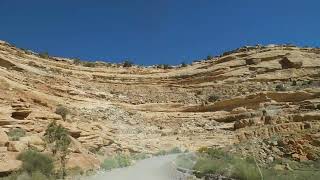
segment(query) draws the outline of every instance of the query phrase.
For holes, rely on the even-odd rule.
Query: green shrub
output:
[[[176,165],[179,167],[187,169],[193,169],[193,167],[195,163],[197,160],[197,156],[194,154],[182,154],[178,156],[175,161]]]
[[[180,66],[183,67],[187,67],[188,65],[184,62],[182,62]]]
[[[48,180],[48,176],[45,175],[39,171],[36,171],[31,174],[31,179],[34,180]]]
[[[291,85],[293,86],[297,86],[297,81],[295,80],[293,80]]]
[[[163,64],[163,69],[171,69],[172,67],[171,66],[167,64]]]
[[[175,147],[173,148],[168,151],[167,150],[167,154],[173,154],[182,153],[181,149],[179,147]]]
[[[257,167],[254,163],[248,163],[250,162],[237,158],[233,158],[235,159],[232,159],[231,163],[233,167],[232,174],[231,176],[237,179],[244,180],[252,180],[261,179],[261,176]]]
[[[39,57],[46,59],[48,59],[50,57],[48,53],[49,52],[41,52],[40,54],[39,52]]]
[[[114,157],[116,158],[115,159],[118,163],[119,167],[126,167],[131,165],[132,163],[132,162],[129,156],[125,155],[118,155]]]
[[[206,60],[210,60],[213,59],[213,56],[209,55],[206,57]]]
[[[88,67],[95,67],[96,65],[96,63],[94,62],[83,62],[83,66]]]
[[[286,87],[282,84],[280,84],[276,86],[275,90],[278,91],[286,91]]]
[[[202,152],[199,154],[199,158],[193,168],[197,172],[196,174],[199,178],[210,174],[220,175],[231,178],[242,180],[252,180],[261,179],[261,175],[264,177],[262,178],[267,180],[271,179],[278,180],[299,180],[310,179],[315,180],[320,178],[320,174],[319,167],[315,166],[314,163],[304,163],[298,162],[293,162],[297,165],[290,164],[290,168],[292,166],[294,170],[291,171],[287,170],[281,170],[283,171],[276,170],[271,166],[260,166],[261,170],[261,174],[260,173],[259,169],[253,158],[242,158],[234,154],[229,153],[225,152],[221,149],[206,148],[202,148]]]
[[[161,150],[159,151],[153,155],[157,156],[160,156],[167,155],[167,152],[165,150]]]
[[[25,172],[15,172],[10,174],[10,175],[3,178],[0,177],[0,180],[51,180],[56,179],[52,177],[54,176],[47,176],[38,171],[36,171],[29,174]]]
[[[213,174],[226,175],[226,174],[228,171],[228,166],[224,162],[220,160],[216,160],[214,161],[210,159],[199,159],[196,163],[193,168],[198,172],[197,175],[198,177],[202,177],[207,174]]]
[[[108,159],[105,159],[101,165],[101,168],[105,170],[109,170],[114,169],[119,167],[117,161],[115,159],[111,158],[106,158]]]
[[[171,149],[166,151],[165,150],[161,150],[154,154],[156,156],[161,156],[165,155],[172,154],[182,153],[181,149],[177,147],[175,147]]]
[[[135,160],[142,160],[148,158],[148,155],[144,153],[137,153],[139,154],[135,154],[131,157]]]
[[[134,63],[132,61],[128,60],[126,60],[125,62],[124,60],[123,67],[132,67]]]
[[[101,165],[101,168],[105,170],[110,170],[116,168],[120,168],[130,166],[132,163],[132,161],[130,157],[126,155],[123,155],[119,154],[115,156],[110,158],[105,159]]]
[[[81,64],[81,60],[77,58],[76,57],[73,61],[74,64],[77,65]]]
[[[158,64],[156,67],[159,69],[173,69],[171,68],[173,67],[168,64]]]
[[[12,141],[19,141],[20,137],[24,137],[26,133],[26,131],[22,129],[18,128],[13,128],[15,129],[10,129],[8,133],[9,139]]]
[[[11,174],[7,176],[2,178],[0,176],[0,180],[17,180],[19,177],[21,173],[19,172],[12,172]],[[27,173],[26,175],[28,175]]]
[[[52,172],[54,167],[52,158],[51,157],[32,150],[28,150],[24,152],[20,153],[17,159],[21,160],[23,162],[22,166],[22,170],[27,172],[30,176],[33,173],[39,172],[45,175],[46,176],[50,176]]]
[[[256,165],[248,162],[245,160],[236,157],[232,157],[229,155],[225,157],[221,156],[223,154],[217,154],[213,156],[213,157],[217,157],[219,156],[221,158],[212,158],[212,155],[209,157],[203,157],[198,160],[194,166],[194,170],[196,170],[197,171],[199,176],[203,176],[207,174],[218,174],[224,176],[242,180],[253,180],[260,179],[260,174]]]
[[[208,97],[208,101],[211,102],[215,102],[220,99],[220,97],[216,95],[211,95]]]
[[[70,152],[68,148],[71,142],[67,129],[65,128],[60,124],[58,125],[55,120],[48,125],[44,135],[45,139],[49,146],[53,154],[53,155],[57,155],[57,152],[59,152],[59,158],[61,166],[60,170],[62,179],[64,179],[64,178],[66,174],[66,170],[67,156]]]
[[[66,118],[70,111],[65,107],[62,105],[58,105],[56,109],[55,113],[61,116],[64,121],[66,120]]]

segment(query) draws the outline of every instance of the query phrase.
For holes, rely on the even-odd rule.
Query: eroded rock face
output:
[[[301,68],[303,64],[303,62],[301,58],[304,58],[301,56],[297,56],[299,57],[292,55],[290,55],[283,58],[283,59],[279,61],[280,65],[281,63],[282,69],[297,68]]]
[[[261,61],[261,59],[257,58],[252,58],[250,59],[246,59],[246,64],[249,65],[256,65],[260,63]]]
[[[22,51],[6,43],[0,42],[0,149],[4,154],[18,153],[27,146],[44,152],[48,150],[43,136],[49,122],[56,121],[67,129],[72,138],[71,153],[69,167],[76,167],[78,160],[84,169],[97,168],[99,163],[96,158],[121,153],[152,153],[177,147],[194,151],[203,146],[220,147],[257,138],[269,138],[273,136],[282,136],[291,132],[300,133],[307,129],[311,131],[319,129],[318,118],[320,92],[319,87],[320,59],[319,50],[279,45],[242,47],[206,61],[201,60],[186,67],[163,68],[159,67],[136,67],[124,68],[116,64],[97,63],[95,67],[87,67],[80,64],[74,64],[74,60],[56,57],[44,59],[32,53]],[[26,130],[26,135],[17,141],[8,141],[7,133],[14,128]],[[59,103],[65,106],[70,112],[66,121],[54,112]],[[298,154],[297,159],[304,157],[311,159],[313,154]],[[277,84],[282,86],[285,91],[276,91]],[[317,141],[313,139],[311,145],[316,147]],[[15,70],[14,67],[20,67],[20,71]],[[266,108],[268,115],[262,113]],[[89,162],[84,161],[88,158]]]
[[[22,120],[23,120],[29,116],[29,115],[32,111],[30,110],[30,106],[24,103],[20,102],[16,103],[13,103],[12,105],[13,111],[11,117],[15,119]]]
[[[16,65],[9,61],[4,59],[0,58],[0,67],[3,67],[9,70],[11,70],[22,71],[23,69],[16,66]]]

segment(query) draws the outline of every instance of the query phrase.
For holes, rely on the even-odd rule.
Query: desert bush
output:
[[[49,52],[41,52],[40,54],[39,52],[39,57],[47,59],[50,57],[48,53]]]
[[[154,154],[156,156],[161,156],[165,155],[172,154],[182,153],[181,149],[177,147],[173,147],[175,148],[170,149],[166,151],[167,150],[161,150]]]
[[[126,155],[119,154],[115,156],[110,158],[105,159],[101,165],[101,168],[105,170],[110,170],[112,169],[126,167],[131,165],[132,163],[132,161],[130,157]]]
[[[52,180],[56,179],[52,176],[47,176],[38,171],[34,172],[30,174],[29,174],[25,172],[15,172],[10,174],[10,175],[3,178],[0,177],[0,180]]]
[[[19,141],[20,137],[24,137],[26,133],[26,131],[22,129],[18,128],[13,128],[15,129],[10,129],[8,133],[9,139],[12,141]]]
[[[81,64],[81,60],[77,58],[75,58],[74,60],[73,58],[73,62],[76,66],[77,65]]]
[[[210,60],[213,59],[213,56],[209,55],[206,57],[206,60]]]
[[[277,84],[275,90],[278,91],[286,91],[286,87],[282,84],[278,84],[278,86]]]
[[[55,113],[61,116],[64,121],[66,120],[66,118],[70,111],[64,106],[62,105],[58,105],[56,109]]]
[[[132,161],[129,156],[125,155],[120,155],[122,154],[118,155],[114,157],[117,162],[118,162],[119,167],[126,167],[131,165],[132,163]]]
[[[161,150],[159,151],[153,155],[157,156],[160,156],[167,155],[167,152],[165,150]]]
[[[166,64],[158,64],[156,67],[159,69],[171,69],[172,67],[170,65]]]
[[[134,63],[132,61],[128,60],[127,60],[123,62],[123,67],[132,67]]]
[[[32,150],[28,150],[23,152],[16,158],[23,162],[22,166],[22,170],[27,172],[30,176],[31,175],[34,173],[39,172],[44,175],[49,177],[52,173],[54,167],[52,158],[49,156]]]
[[[31,176],[31,180],[48,180],[49,179],[48,176],[45,175],[39,171],[36,171],[32,173]]]
[[[54,121],[50,123],[47,128],[44,135],[46,141],[49,145],[54,156],[55,155],[59,154],[59,158],[61,166],[61,177],[64,178],[66,174],[66,168],[67,158],[66,158],[69,153],[69,152],[68,148],[71,142],[68,132],[63,126],[59,124],[58,126],[56,123],[56,121]]]
[[[108,158],[106,159],[105,159],[101,165],[101,168],[105,170],[109,170],[113,169],[118,168],[118,164],[116,160],[112,158]]]
[[[188,65],[184,62],[182,62],[180,66],[183,67],[187,67]]]
[[[307,80],[302,82],[302,86],[312,85],[313,81],[311,80]]]
[[[167,64],[163,64],[163,69],[171,69],[172,67],[171,66]]]
[[[319,179],[320,175],[319,169],[314,168],[318,166],[308,164],[303,166],[305,168],[298,167],[290,164],[290,166],[294,167],[292,171],[286,170],[281,170],[281,171],[273,169],[271,164],[270,167],[261,167],[261,175],[258,166],[253,158],[244,158],[237,155],[225,152],[221,149],[203,148],[196,163],[193,168],[197,173],[195,174],[199,177],[202,177],[211,174],[219,175],[231,178],[242,180],[251,180],[262,179],[262,177],[267,180],[271,179],[280,180],[290,180],[288,179],[297,180],[311,179],[314,180]],[[302,163],[298,163],[300,167]]]
[[[194,170],[198,172],[197,176],[203,176],[206,174],[218,174],[222,176],[236,178],[234,179],[247,180],[251,180],[260,179],[260,175],[259,171],[257,167],[254,163],[249,162],[238,157],[225,152],[223,150],[219,149],[208,148],[198,160],[194,166]]]
[[[187,169],[193,169],[193,167],[198,158],[197,157],[195,154],[182,154],[178,156],[175,161],[176,165],[179,167]]]
[[[204,146],[205,147],[200,147],[197,151],[197,152],[202,153],[206,153],[208,151],[208,147]]]
[[[132,157],[132,159],[137,160],[141,160],[145,159],[149,157],[147,154],[143,153],[137,153],[139,154],[134,154]]]
[[[215,102],[219,100],[221,98],[217,95],[210,95],[208,98],[208,102]]]
[[[297,86],[297,81],[295,80],[293,80],[291,86]]]
[[[179,147],[175,147],[167,151],[167,154],[175,154],[182,153],[181,149]]]
[[[88,67],[95,67],[96,65],[96,63],[94,62],[83,62],[83,66]]]

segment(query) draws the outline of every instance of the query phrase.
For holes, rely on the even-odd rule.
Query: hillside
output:
[[[319,139],[320,101],[320,49],[312,48],[303,48],[285,45],[251,46],[240,48],[209,60],[202,60],[187,66],[169,69],[135,66],[126,68],[112,64],[98,62],[88,68],[72,59],[40,56],[36,53],[17,48],[5,42],[0,42],[0,175],[17,170],[22,163],[14,158],[28,146],[44,152],[48,149],[42,137],[48,124],[54,120],[66,127],[72,137],[72,144],[67,167],[72,168],[78,166],[85,170],[98,169],[102,157],[116,153],[152,153],[177,147],[194,151],[202,147],[211,146],[218,147],[247,142],[253,139],[269,139],[275,136],[292,136],[292,142],[287,143],[292,156],[298,160],[304,159],[317,160],[320,147]],[[15,128],[26,130],[26,135],[17,141],[9,140],[8,133]],[[65,121],[55,111],[59,104],[69,109],[70,113]],[[265,159],[270,156],[266,151]]]

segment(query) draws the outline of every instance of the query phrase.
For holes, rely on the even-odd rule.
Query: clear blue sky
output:
[[[7,41],[19,47],[30,49],[38,52],[47,51],[52,55],[67,57],[76,57],[89,60],[109,60],[113,62],[120,62],[128,58],[139,64],[157,64],[161,63],[176,64],[184,61],[188,62],[205,57],[209,54],[217,55],[225,51],[246,45],[277,43],[292,43],[303,46],[320,46],[320,0],[314,0],[49,0],[0,0],[0,39]]]

